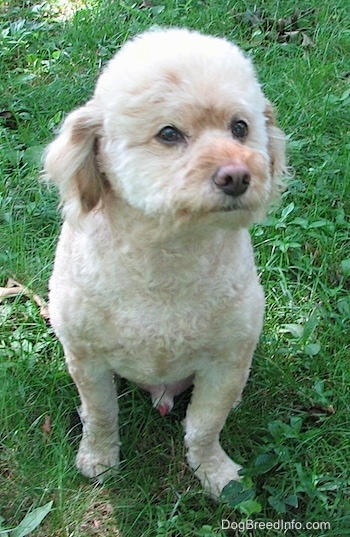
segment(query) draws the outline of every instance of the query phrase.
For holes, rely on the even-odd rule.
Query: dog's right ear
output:
[[[70,113],[65,120],[58,136],[48,147],[44,156],[44,174],[47,178],[53,180],[60,188],[61,202],[66,218],[76,219],[92,210],[103,198],[108,185],[103,173],[99,169],[98,161],[99,141],[102,129],[102,119],[100,111],[93,101],[89,101],[86,105]]]

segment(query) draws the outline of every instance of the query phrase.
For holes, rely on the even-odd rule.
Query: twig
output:
[[[15,297],[21,294],[33,300],[37,304],[40,309],[40,315],[46,319],[49,319],[49,315],[48,306],[45,300],[28,288],[24,286],[15,280],[10,278],[7,282],[6,287],[0,287],[0,303],[3,298]]]

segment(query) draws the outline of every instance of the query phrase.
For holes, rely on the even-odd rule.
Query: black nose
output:
[[[245,193],[249,186],[251,178],[250,172],[246,166],[242,164],[229,164],[219,167],[216,171],[213,177],[214,183],[226,194],[230,196],[237,197]]]

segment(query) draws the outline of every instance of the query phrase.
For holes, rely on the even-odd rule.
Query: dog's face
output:
[[[170,30],[146,33],[126,44],[110,62],[100,77],[92,101],[68,116],[61,134],[49,148],[46,161],[47,173],[60,183],[64,200],[76,213],[78,200],[84,213],[97,205],[103,195],[115,196],[135,208],[149,215],[218,213],[231,211],[233,215],[248,213],[254,217],[266,209],[284,167],[284,141],[282,133],[274,125],[273,112],[257,81],[250,61],[244,57],[238,48],[227,41],[184,30]]]

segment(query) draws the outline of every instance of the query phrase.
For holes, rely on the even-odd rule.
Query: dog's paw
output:
[[[242,467],[230,459],[229,459],[223,464],[215,471],[211,473],[206,473],[201,480],[204,488],[209,494],[213,499],[218,500],[224,488],[231,480],[238,481],[242,478],[238,473]]]
[[[88,440],[83,438],[80,445],[76,460],[76,465],[79,471],[85,476],[93,479],[101,483],[111,475],[111,468],[117,468],[119,461],[119,442],[116,442],[107,446],[101,446],[91,445]]]
[[[194,469],[196,477],[201,481],[203,487],[213,499],[218,500],[223,489],[231,480],[240,481],[241,477],[238,472],[242,467],[230,459],[224,451],[221,448],[217,450],[216,456],[214,453],[210,458],[204,458],[201,462],[192,460],[189,452],[188,457],[190,466]]]

